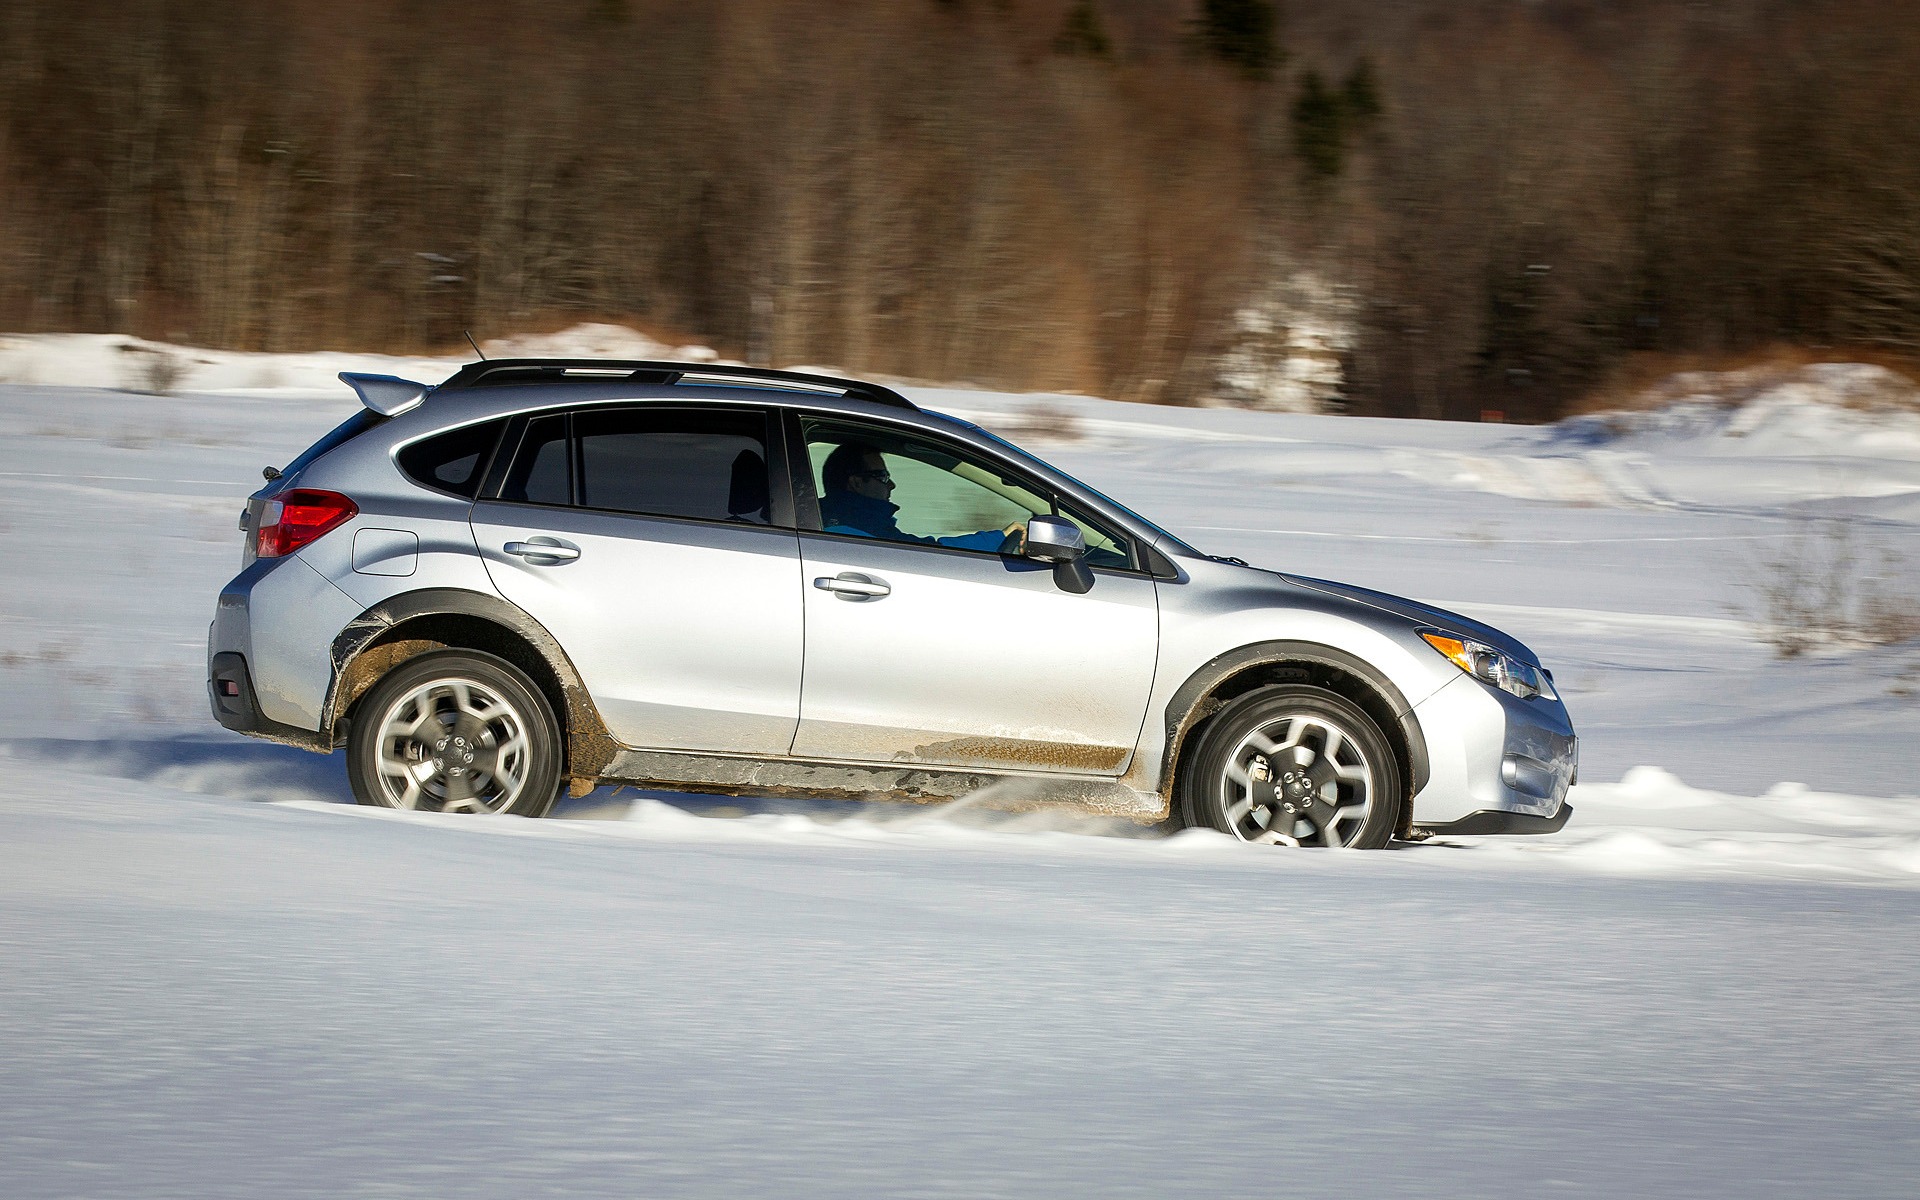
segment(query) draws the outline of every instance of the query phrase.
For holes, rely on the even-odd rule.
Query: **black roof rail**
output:
[[[829,391],[893,407],[917,411],[917,406],[894,390],[873,383],[811,373],[739,366],[647,360],[565,359],[520,358],[487,360],[467,364],[437,387],[436,391],[492,386],[574,382],[627,382],[670,386],[685,380],[689,382],[741,383],[750,386],[787,384],[790,389]]]

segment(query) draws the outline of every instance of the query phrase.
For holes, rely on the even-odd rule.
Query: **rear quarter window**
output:
[[[425,487],[470,499],[475,497],[506,423],[503,418],[442,433],[404,447],[396,455],[400,468],[409,478]]]

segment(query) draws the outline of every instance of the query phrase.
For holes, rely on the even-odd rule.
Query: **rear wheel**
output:
[[[542,817],[550,809],[560,785],[561,745],[558,726],[548,704],[524,674],[507,661],[477,651],[436,651],[408,660],[377,683],[359,705],[348,740],[349,775],[357,801],[364,805],[433,811]]]
[[[1397,822],[1401,787],[1400,768],[1384,735],[1365,711],[1335,692],[1311,686],[1291,685],[1263,688],[1236,699],[1207,725],[1182,780],[1182,809],[1187,825],[1211,827],[1252,843],[1379,849],[1388,843]]]

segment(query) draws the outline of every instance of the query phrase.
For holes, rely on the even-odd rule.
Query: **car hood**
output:
[[[1331,581],[1288,575],[1282,577],[1295,585],[1357,602],[1421,625],[1481,642],[1534,666],[1539,666],[1538,657],[1522,642],[1499,629],[1448,610],[1391,594]]]

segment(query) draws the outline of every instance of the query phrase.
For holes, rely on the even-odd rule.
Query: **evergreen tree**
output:
[[[1304,76],[1292,109],[1295,149],[1310,174],[1325,177],[1336,176],[1340,170],[1344,148],[1346,106],[1343,97],[1326,87],[1317,72],[1308,71]]]
[[[1233,66],[1249,79],[1267,79],[1284,59],[1277,40],[1279,15],[1274,0],[1202,0],[1200,15],[1194,20],[1194,34],[1201,47],[1208,53]]]
[[[1383,106],[1379,96],[1370,61],[1363,57],[1353,67],[1342,86],[1342,102],[1348,122],[1356,129],[1364,127],[1383,113]]]
[[[1101,23],[1098,11],[1092,0],[1079,0],[1068,13],[1062,28],[1053,45],[1055,52],[1065,55],[1081,55],[1103,59],[1111,58],[1112,45]]]
[[[1292,109],[1295,149],[1310,175],[1331,178],[1341,171],[1349,135],[1365,131],[1384,111],[1369,61],[1363,58],[1357,63],[1337,90],[1329,87],[1315,71],[1305,73]]]

